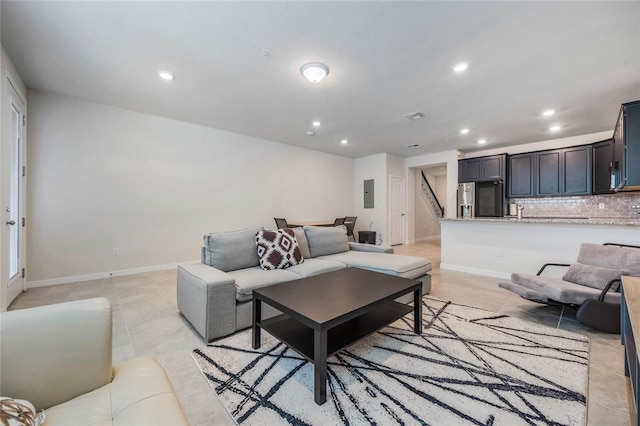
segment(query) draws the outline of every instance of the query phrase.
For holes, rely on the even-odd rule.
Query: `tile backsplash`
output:
[[[609,194],[582,196],[556,197],[532,198],[513,198],[507,202],[523,205],[524,209],[522,213],[523,217],[577,217],[600,218],[638,218],[638,213],[631,207],[640,205],[640,193],[618,193],[614,194]]]

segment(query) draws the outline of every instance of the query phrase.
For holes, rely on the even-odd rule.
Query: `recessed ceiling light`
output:
[[[341,144],[347,144],[348,142],[348,140],[347,139],[343,139],[339,142],[341,142]]]
[[[315,135],[315,132],[313,131],[306,131],[306,135],[311,136]]]
[[[481,144],[481,145],[486,143],[488,141],[485,139],[480,139],[476,142],[479,144]]]
[[[314,127],[319,127],[321,124],[321,122],[319,121],[313,121],[312,124]]]
[[[409,145],[406,147],[413,149],[417,148],[421,146],[420,144],[411,144],[413,145]]]
[[[468,134],[469,133],[469,129],[465,128],[463,129],[462,130],[461,128],[460,133],[464,135],[464,134]]]
[[[552,126],[548,129],[552,132],[555,132],[560,131],[562,127],[559,125],[555,125],[553,126]]]
[[[468,63],[464,62],[461,63],[457,64],[453,67],[453,69],[454,71],[459,73],[465,71],[468,67]]]
[[[159,75],[162,79],[167,80],[171,80],[175,79],[175,75],[167,71],[159,71]]]
[[[307,63],[301,67],[301,72],[308,81],[315,83],[317,83],[324,79],[329,72],[329,70],[327,66],[321,63]]]
[[[544,116],[548,116],[546,117],[553,115],[555,112],[555,110],[551,109],[549,109],[542,112],[543,117]]]

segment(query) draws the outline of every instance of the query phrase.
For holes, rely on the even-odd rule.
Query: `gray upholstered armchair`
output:
[[[608,244],[602,245],[585,243],[581,245],[576,262],[572,264],[547,263],[535,275],[522,273],[512,273],[510,283],[499,283],[500,287],[507,289],[527,299],[542,303],[567,305],[579,308],[577,318],[587,325],[605,331],[616,333],[620,331],[619,313],[621,297],[619,291],[621,275],[640,277],[640,247]],[[556,266],[569,267],[562,278],[553,278],[542,274],[548,266]]]

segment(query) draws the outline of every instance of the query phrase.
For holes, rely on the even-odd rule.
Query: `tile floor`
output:
[[[19,296],[10,307],[11,310],[100,296],[109,298],[113,309],[113,355],[114,363],[145,354],[150,354],[156,357],[166,370],[192,425],[230,425],[234,424],[192,361],[190,353],[193,349],[204,346],[204,342],[179,313],[176,303],[176,270],[169,270],[130,276],[30,289]],[[618,335],[610,335],[587,328],[576,320],[575,311],[529,302],[497,286],[498,279],[440,269],[440,251],[439,240],[394,247],[396,253],[422,256],[433,261],[431,296],[466,304],[587,335],[591,338],[588,408],[588,425],[629,425],[627,385],[623,369],[623,352]]]

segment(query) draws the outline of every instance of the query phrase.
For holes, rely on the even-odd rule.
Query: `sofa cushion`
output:
[[[315,258],[305,259],[305,262],[286,269],[297,274],[304,278],[316,275],[323,273],[330,272],[346,268],[346,264],[331,260]]]
[[[237,231],[212,233],[204,235],[204,263],[225,272],[252,267],[259,265],[259,261],[255,243],[255,237],[256,233],[263,230],[261,226]]]
[[[256,234],[255,239],[260,265],[264,270],[285,269],[303,262],[304,260],[301,253],[293,230],[288,228],[273,231],[267,230],[260,231]]]
[[[294,232],[299,247],[302,255],[305,260],[311,257],[309,249],[309,244],[303,227],[297,227],[295,228],[291,228]]]
[[[557,278],[527,274],[512,273],[511,278],[512,282],[540,293],[546,295],[549,299],[563,303],[580,305],[587,299],[597,299],[601,292],[601,290],[573,283]],[[620,303],[620,294],[615,292],[609,291],[605,297],[605,302],[614,303]]]
[[[526,299],[542,303],[547,303],[549,300],[547,296],[534,290],[512,282],[508,283],[504,282],[499,283],[499,287],[509,290],[517,294]]]
[[[640,277],[640,249],[597,244],[583,243],[580,248],[577,260],[577,262],[586,265],[590,265],[618,270],[622,270],[624,275]]]
[[[304,230],[307,238],[311,257],[315,258],[315,257],[345,252],[349,251],[349,241],[347,235],[347,228],[343,225],[335,227],[304,226]]]
[[[590,265],[586,265],[579,263],[573,263],[562,278],[563,280],[590,287],[599,289],[603,289],[610,280],[619,279],[623,272],[622,270],[618,270]]]
[[[44,424],[48,426],[63,425],[108,425],[112,424],[131,425],[189,425],[169,380],[163,369],[152,356],[141,356],[114,366],[114,374],[113,381],[107,385],[45,410],[46,420]]]
[[[420,277],[431,270],[431,264],[429,260],[420,257],[382,253],[375,253],[355,251],[350,251],[321,257],[320,258],[341,262],[350,267],[356,267],[401,277],[413,279]]]
[[[235,279],[236,291],[236,298],[237,302],[244,302],[252,300],[252,290],[283,282],[299,279],[300,275],[285,269],[264,270],[260,266],[227,272]]]

